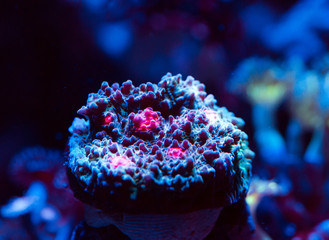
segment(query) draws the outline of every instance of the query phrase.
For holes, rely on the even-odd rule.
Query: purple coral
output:
[[[31,185],[34,181],[41,181],[45,183],[49,186],[53,184],[55,179],[57,180],[60,174],[65,178],[65,171],[63,172],[63,168],[64,158],[62,153],[58,150],[47,149],[38,145],[33,147],[29,147],[23,150],[19,153],[11,160],[9,168],[9,172],[10,176],[14,182],[18,185],[23,187],[27,187]]]
[[[159,234],[164,229],[150,228],[148,234],[158,234],[157,239],[175,239],[183,234],[189,239],[202,239],[209,233],[223,207],[228,206],[245,197],[248,190],[253,152],[248,148],[247,135],[239,129],[244,125],[243,121],[225,108],[216,106],[214,96],[206,94],[204,85],[190,76],[186,80],[182,80],[181,75],[172,76],[169,72],[158,84],[146,83],[136,87],[128,80],[120,86],[116,83],[110,87],[107,82],[103,82],[100,91],[89,94],[87,105],[82,107],[78,112],[84,118],[76,118],[69,130],[72,134],[69,143],[67,169],[71,187],[76,197],[90,206],[87,222],[93,226],[115,225],[132,239],[145,239],[146,232],[141,229],[144,222],[156,221],[161,225],[170,225],[170,233]],[[180,221],[190,224],[187,228],[173,226]],[[114,215],[118,214],[125,214],[125,224]],[[193,232],[192,224],[201,228]],[[136,226],[137,219],[142,225]],[[208,220],[204,220],[206,215]]]
[[[0,214],[4,224],[0,228],[0,235],[11,236],[11,239],[68,239],[72,228],[81,217],[81,204],[73,198],[72,194],[67,187],[68,185],[64,164],[64,157],[61,151],[49,149],[40,146],[26,148],[14,156],[9,165],[8,173],[11,179],[17,186],[26,190],[22,197],[12,197],[8,203],[0,208]]]

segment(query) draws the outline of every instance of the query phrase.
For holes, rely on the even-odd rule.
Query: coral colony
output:
[[[82,117],[75,118],[69,130],[71,134],[67,160],[67,169],[70,185],[76,198],[86,204],[86,211],[84,231],[78,225],[71,239],[82,239],[89,229],[100,229],[109,226],[116,227],[112,237],[120,230],[123,234],[120,239],[185,239],[194,240],[205,239],[214,228],[217,220],[225,209],[244,199],[248,190],[251,173],[251,164],[254,154],[248,147],[247,134],[241,131],[245,121],[236,117],[224,107],[217,106],[213,95],[207,95],[204,85],[190,76],[184,81],[180,75],[173,76],[169,73],[157,84],[148,83],[135,87],[129,79],[120,86],[116,83],[111,86],[105,81],[98,92],[89,94],[87,102],[77,113]],[[210,239],[220,239],[219,235]]]

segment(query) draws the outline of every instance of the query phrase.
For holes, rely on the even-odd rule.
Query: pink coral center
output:
[[[113,120],[111,116],[107,116],[106,118],[105,116],[104,122],[107,124],[111,123]]]
[[[134,120],[134,125],[136,129],[143,131],[154,130],[158,128],[160,124],[159,116],[157,112],[153,111],[152,108],[146,108],[146,109],[139,113],[135,115]]]
[[[173,158],[181,157],[183,155],[184,151],[180,148],[169,148],[167,154],[169,157],[175,157]]]
[[[120,156],[117,156],[115,157],[110,160],[111,164],[114,168],[117,168],[119,166],[123,166],[125,167],[130,165],[131,164],[131,160],[128,159],[124,157]]]
[[[217,113],[213,110],[209,109],[205,109],[204,111],[206,115],[207,119],[208,117],[209,123],[212,123],[218,121],[218,117]]]

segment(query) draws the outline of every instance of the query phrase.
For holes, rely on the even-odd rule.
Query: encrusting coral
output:
[[[172,76],[169,72],[158,84],[148,83],[135,87],[129,79],[120,86],[117,82],[110,87],[107,82],[103,82],[98,93],[90,93],[86,104],[77,113],[83,116],[75,119],[70,129],[71,134],[67,159],[67,170],[71,187],[76,197],[89,206],[86,211],[86,221],[90,226],[99,227],[113,224],[132,239],[203,239],[211,230],[223,207],[231,205],[247,195],[251,173],[251,161],[254,154],[248,147],[247,134],[241,131],[245,121],[236,117],[224,107],[218,107],[213,95],[207,95],[204,85],[190,76],[184,81],[180,75]]]

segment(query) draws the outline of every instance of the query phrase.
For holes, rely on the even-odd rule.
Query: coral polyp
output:
[[[146,109],[142,111],[140,110],[138,114],[136,114],[133,120],[134,122],[134,126],[137,132],[138,131],[149,131],[147,130],[153,131],[157,129],[159,125],[159,117],[157,112],[152,111],[152,108],[146,108]]]
[[[140,221],[150,220],[152,215],[156,221],[173,222],[171,218],[179,219],[178,215],[194,219],[199,215],[199,211],[209,211],[211,221],[201,235],[205,237],[218,217],[221,208],[228,206],[245,197],[248,190],[253,153],[248,147],[247,134],[240,130],[244,124],[243,120],[236,117],[224,107],[218,107],[213,96],[206,94],[204,85],[192,77],[183,80],[181,75],[172,76],[169,72],[158,84],[146,83],[136,87],[128,80],[120,86],[116,83],[110,87],[107,82],[103,82],[100,90],[96,93],[89,94],[87,104],[77,112],[83,116],[74,120],[70,130],[69,150],[67,164],[68,174],[72,190],[77,198],[96,209],[107,216],[100,225],[113,223],[123,232],[126,228],[111,217],[113,213],[124,213],[128,220],[131,214],[140,214]],[[133,239],[140,239],[132,233],[127,234]],[[164,221],[160,216],[166,216]]]
[[[128,159],[124,157],[120,156],[116,156],[110,160],[111,165],[115,168],[119,166],[129,166],[131,163],[132,162]]]
[[[269,107],[275,107],[281,103],[287,96],[291,89],[296,77],[295,74],[296,66],[292,67],[291,65],[298,65],[293,61],[280,64],[268,58],[253,57],[245,60],[240,64],[234,73],[228,84],[230,90],[233,92],[245,95],[248,101],[254,104],[259,104],[266,105]]]

